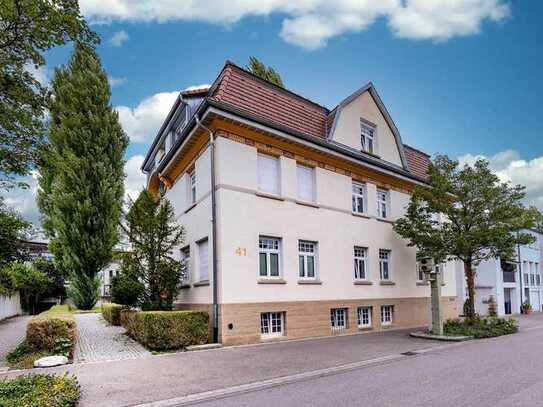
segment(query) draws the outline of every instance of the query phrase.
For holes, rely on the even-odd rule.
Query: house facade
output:
[[[225,344],[251,343],[281,338],[290,339],[419,326],[428,324],[430,289],[416,268],[416,252],[392,230],[392,222],[403,215],[414,187],[425,183],[428,155],[403,144],[399,133],[372,83],[359,89],[331,110],[258,78],[228,61],[210,89],[182,92],[172,108],[149,151],[143,165],[151,192],[164,195],[173,204],[177,220],[186,229],[186,240],[175,254],[188,265],[182,290],[175,304],[179,309],[207,309],[213,317],[216,339]],[[445,318],[458,316],[454,264],[441,266],[444,274],[443,303]]]
[[[520,313],[522,303],[529,303],[534,312],[542,311],[543,295],[541,284],[541,274],[540,265],[543,259],[543,235],[537,231],[527,230],[523,232],[533,235],[536,241],[529,245],[518,245],[515,258],[510,261],[497,258],[484,261],[477,267],[475,288],[476,292],[476,300],[475,307],[476,313],[483,316],[489,314],[489,306],[492,296],[496,303],[498,316],[503,316]],[[463,264],[459,261],[456,266],[458,287],[457,294],[460,310],[467,296],[467,289],[464,274]]]

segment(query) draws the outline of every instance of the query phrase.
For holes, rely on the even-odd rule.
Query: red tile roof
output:
[[[210,87],[201,87],[203,88],[199,88],[181,91],[181,95],[184,97],[202,96],[206,96],[208,94]]]
[[[208,96],[211,99],[245,111],[271,122],[305,135],[326,139],[331,130],[337,109],[330,110],[288,90],[275,85],[260,78],[232,63],[227,62],[221,74],[209,91]],[[412,174],[421,178],[426,178],[427,171],[430,157],[421,151],[405,145],[405,154],[409,169]]]
[[[427,178],[427,173],[430,161],[430,156],[423,152],[405,144],[404,145],[404,150],[405,154],[408,164],[410,172],[419,177],[424,179]]]

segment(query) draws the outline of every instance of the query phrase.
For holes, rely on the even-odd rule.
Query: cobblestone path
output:
[[[151,353],[138,343],[130,338],[125,333],[124,328],[117,326],[111,326],[102,318],[101,314],[94,313],[75,315],[77,324],[78,336],[76,348],[74,354],[74,363],[115,360],[132,359],[150,355]]]

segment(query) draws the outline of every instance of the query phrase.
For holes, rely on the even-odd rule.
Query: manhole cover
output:
[[[409,351],[401,353],[401,355],[408,356],[413,356],[419,354],[416,352],[412,351]]]

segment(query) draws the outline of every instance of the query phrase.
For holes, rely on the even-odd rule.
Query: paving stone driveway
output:
[[[4,367],[6,363],[5,358],[7,354],[21,342],[23,341],[26,331],[26,325],[30,317],[26,316],[21,316],[15,317],[0,322],[0,367]]]
[[[132,359],[150,355],[150,353],[142,346],[124,334],[124,328],[110,325],[102,318],[101,314],[95,313],[88,314],[79,314],[75,316],[77,324],[78,336],[76,348],[74,354],[74,363]]]

